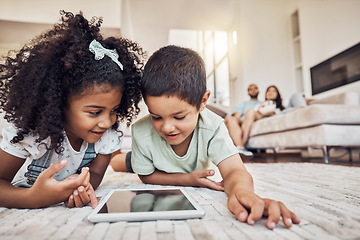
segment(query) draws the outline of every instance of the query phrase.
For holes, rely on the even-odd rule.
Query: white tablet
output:
[[[128,221],[172,220],[177,219],[202,218],[205,214],[205,212],[196,201],[195,201],[183,190],[179,188],[159,188],[157,189],[116,189],[112,190],[101,200],[97,206],[88,217],[89,221],[94,222],[105,222]]]

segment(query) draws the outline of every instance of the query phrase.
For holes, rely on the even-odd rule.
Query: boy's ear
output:
[[[203,96],[200,107],[199,111],[203,111],[205,109],[207,102],[210,97],[210,93],[211,93],[208,89]]]

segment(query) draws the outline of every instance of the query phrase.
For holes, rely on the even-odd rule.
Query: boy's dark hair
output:
[[[64,149],[60,146],[64,138],[64,112],[69,96],[76,96],[82,94],[86,90],[96,86],[102,86],[121,87],[123,95],[117,112],[118,118],[112,129],[117,129],[119,121],[127,121],[128,125],[136,116],[140,110],[138,104],[141,99],[140,82],[143,66],[143,60],[144,54],[141,47],[136,43],[126,39],[111,37],[104,39],[100,33],[102,18],[94,18],[90,21],[86,20],[81,12],[75,15],[69,12],[61,11],[61,21],[48,31],[34,39],[17,52],[9,52],[8,56],[3,59],[5,63],[0,65],[0,109],[5,112],[5,119],[16,126],[19,130],[16,136],[12,139],[13,144],[24,140],[24,136],[30,134],[38,136],[37,143],[50,136],[51,144],[48,148],[60,152]],[[123,70],[107,56],[100,60],[94,60],[94,54],[89,51],[89,45],[95,38],[106,49],[116,49],[119,56],[119,60],[123,65]]]
[[[198,110],[200,107],[201,101],[206,91],[206,75],[204,62],[197,52],[190,49],[172,45],[170,45],[159,49],[151,56],[145,66],[141,85],[142,95],[146,100],[146,96],[175,96],[186,101],[191,105],[196,106]]]

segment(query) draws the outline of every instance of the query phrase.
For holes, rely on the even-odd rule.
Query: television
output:
[[[313,95],[348,84],[360,80],[360,42],[342,52],[310,68],[311,77],[312,95]]]

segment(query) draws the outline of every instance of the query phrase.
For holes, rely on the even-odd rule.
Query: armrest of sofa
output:
[[[225,118],[231,111],[230,107],[225,106],[218,104],[207,104],[206,107],[210,110],[218,115],[223,118]]]
[[[315,104],[336,104],[355,105],[359,105],[359,94],[356,92],[347,92],[345,93],[341,93],[318,99],[316,99],[312,101],[309,103],[310,105]]]

